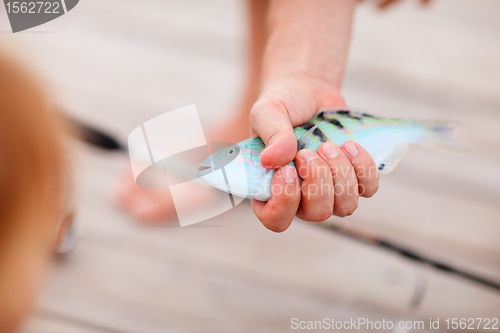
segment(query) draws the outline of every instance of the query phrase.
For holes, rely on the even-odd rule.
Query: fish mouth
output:
[[[198,168],[198,172],[205,171],[203,170],[211,169],[211,167],[209,166],[203,165],[199,165]]]
[[[224,171],[224,167],[218,168],[212,168],[210,161],[206,161],[199,165],[198,166],[198,171],[197,175],[201,180],[217,189],[222,191],[239,197],[248,198],[253,198],[253,196],[249,194],[249,189],[245,187],[243,191],[237,183],[231,184],[228,179]],[[230,177],[234,182],[234,177]]]
[[[212,169],[212,167],[209,163],[205,162],[198,166],[198,172],[197,174],[198,178],[212,186],[220,190],[225,191],[227,192],[228,186],[225,182],[220,184],[220,180],[217,174],[215,178],[211,177],[209,175],[216,171],[216,170]],[[204,177],[208,176],[210,177]]]
[[[207,175],[215,171],[212,167],[212,165],[210,161],[206,161],[206,160],[198,166],[198,171],[197,176],[200,177]]]

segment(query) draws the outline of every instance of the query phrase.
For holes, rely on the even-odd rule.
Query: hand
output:
[[[301,0],[274,0],[270,3],[267,21],[267,42],[263,58],[262,80],[263,84],[260,97],[251,110],[250,124],[254,132],[263,139],[266,146],[259,159],[263,167],[278,168],[271,183],[271,199],[266,203],[253,200],[252,207],[259,220],[268,228],[277,232],[286,230],[295,215],[307,221],[324,221],[332,215],[345,216],[352,214],[357,207],[359,195],[369,197],[378,190],[378,172],[372,159],[364,149],[354,142],[346,142],[341,148],[330,142],[319,146],[318,153],[304,149],[297,153],[297,142],[292,128],[310,120],[319,109],[337,106],[344,107],[345,103],[339,92],[346,63],[353,13],[357,0],[334,1],[326,0],[307,1]],[[296,169],[286,164],[295,159]],[[298,174],[304,180],[299,185]]]
[[[277,169],[271,185],[272,198],[267,202],[252,200],[252,206],[257,217],[270,230],[280,232],[287,229],[295,215],[304,220],[314,222],[324,221],[333,215],[344,217],[352,214],[357,209],[359,196],[370,197],[378,190],[378,172],[372,157],[358,144],[351,141],[344,143],[341,148],[332,142],[323,143],[319,148],[317,153],[306,148],[297,153],[297,142],[293,131],[293,127],[303,124],[312,118],[319,109],[334,106],[345,106],[345,102],[336,87],[306,76],[288,76],[274,80],[266,85],[259,99],[251,110],[250,121],[253,130],[267,145],[260,158],[262,166]],[[296,169],[286,164],[293,160],[295,161]],[[299,185],[298,174],[304,180]]]

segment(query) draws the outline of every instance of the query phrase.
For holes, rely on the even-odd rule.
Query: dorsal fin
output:
[[[335,109],[330,110],[328,109],[323,109],[323,110],[317,113],[314,118],[318,118],[322,120],[326,120],[330,119],[336,115],[348,118],[360,120],[364,118],[371,118],[376,119],[381,117],[372,114],[361,111],[342,109],[335,110]]]
[[[400,145],[396,146],[390,151],[379,161],[377,166],[380,174],[386,174],[391,172],[402,158],[406,152],[409,146],[407,145]]]
[[[318,126],[317,124],[312,127],[302,136],[298,142],[298,146],[297,150],[300,150],[304,148],[308,141],[311,137]]]

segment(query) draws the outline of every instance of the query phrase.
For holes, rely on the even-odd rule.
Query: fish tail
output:
[[[421,145],[431,148],[447,152],[463,154],[465,153],[469,153],[471,150],[462,144],[457,137],[455,130],[458,124],[453,122],[438,120],[430,120],[426,121],[419,121],[419,124],[423,126],[425,130],[425,132],[421,140]]]

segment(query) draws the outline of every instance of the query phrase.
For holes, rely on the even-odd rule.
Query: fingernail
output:
[[[329,159],[336,158],[339,154],[339,152],[334,144],[330,142],[328,142],[323,145],[322,150],[323,154]]]
[[[309,149],[304,149],[301,154],[300,157],[300,158],[306,162],[312,161],[313,160],[317,158],[317,154],[311,150]]]
[[[357,155],[359,151],[358,150],[355,144],[351,142],[349,142],[345,144],[344,149],[349,155],[354,157],[355,156]]]
[[[286,183],[294,183],[296,179],[296,173],[295,168],[290,165],[286,165],[281,168],[282,177]]]

